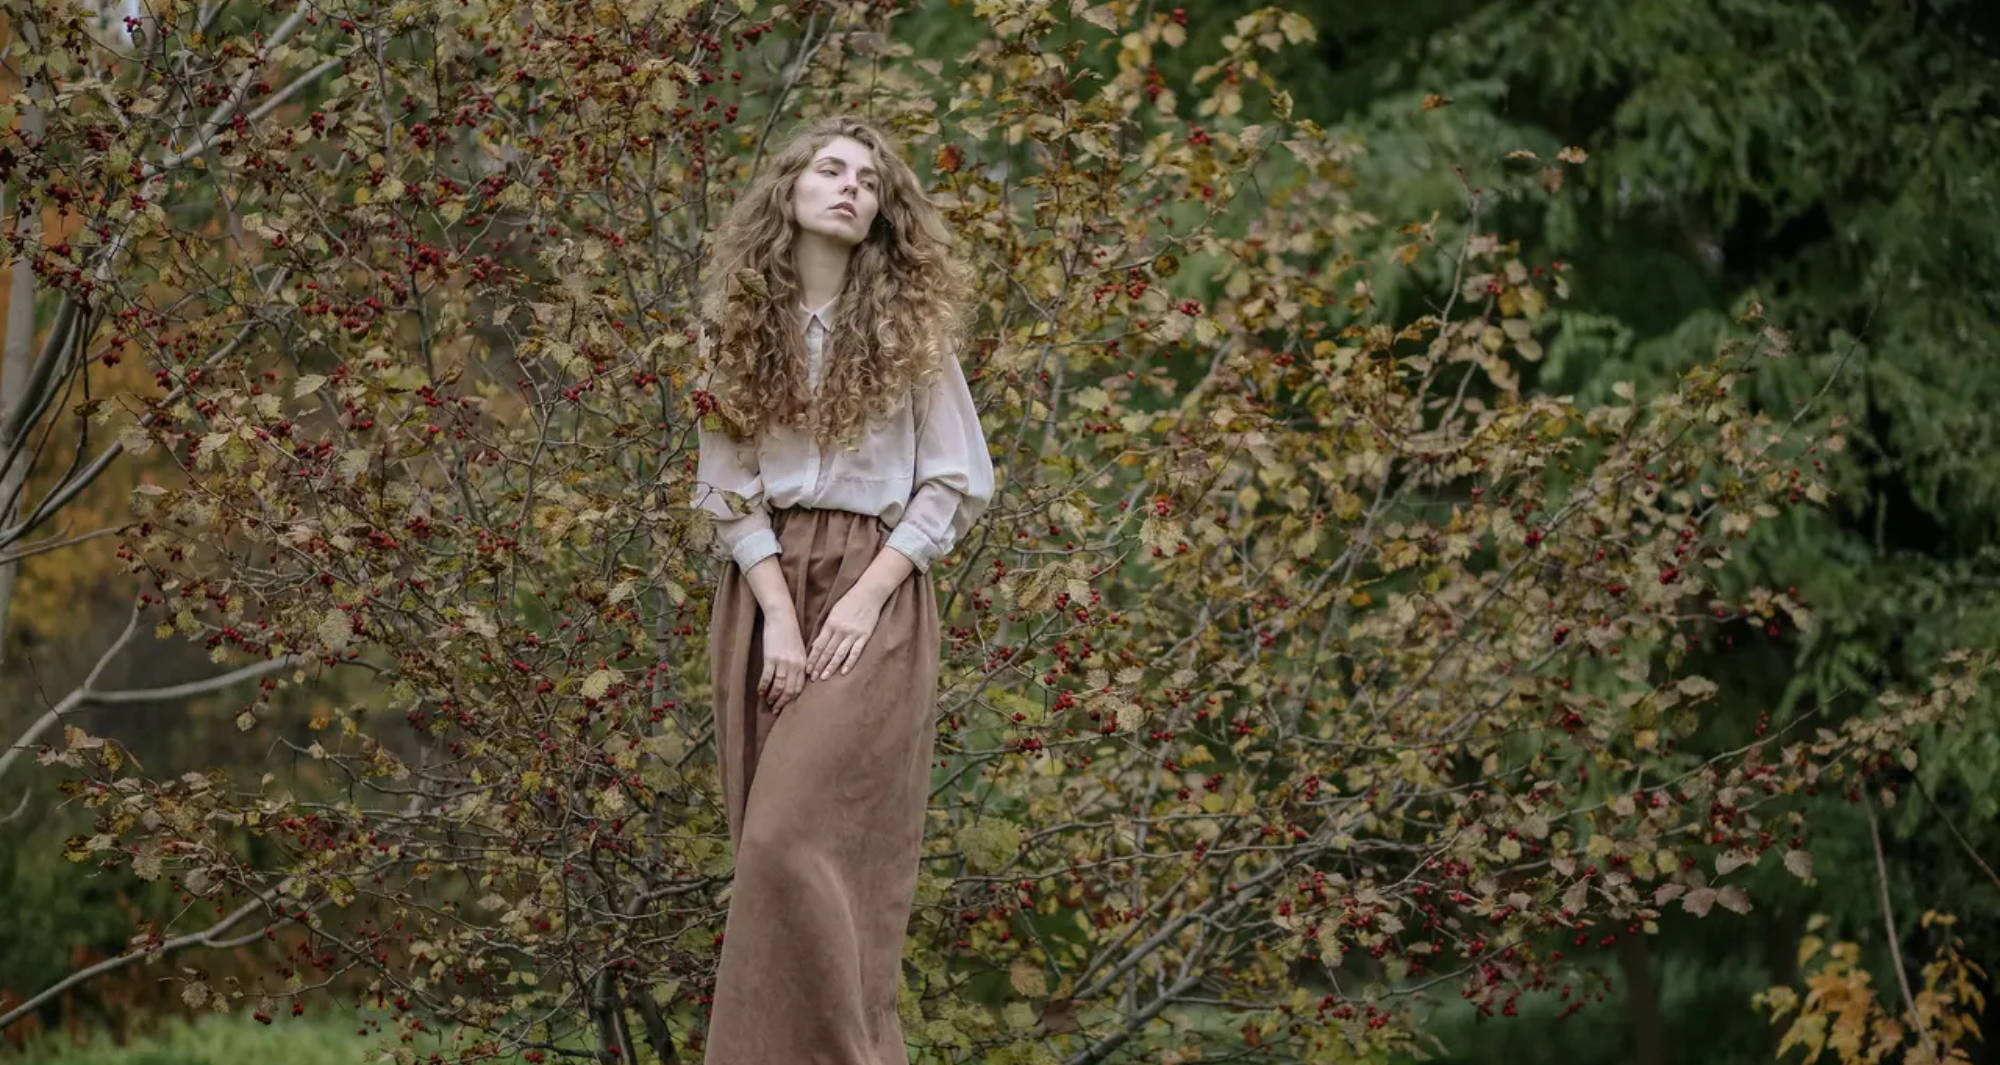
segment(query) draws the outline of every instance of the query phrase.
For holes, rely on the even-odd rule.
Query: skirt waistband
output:
[[[774,519],[782,515],[813,514],[823,514],[833,516],[844,515],[859,519],[868,519],[879,520],[879,515],[863,513],[842,508],[824,507],[816,507],[799,504],[771,508],[770,514]]]

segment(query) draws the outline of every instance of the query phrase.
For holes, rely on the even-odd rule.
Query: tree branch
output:
[[[0,531],[0,546],[10,545],[34,530],[96,480],[125,449],[123,440],[115,441],[84,470],[63,480],[50,490],[25,519]],[[206,357],[200,365],[204,369],[214,365],[232,353],[245,342],[263,320],[251,319],[227,342]],[[272,297],[291,272],[289,266],[276,270],[264,293],[265,298]],[[184,382],[159,401],[159,409],[168,408],[188,391],[188,387]],[[139,423],[143,427],[150,423],[156,412],[149,412],[141,416]]]
[[[82,535],[61,540],[43,541],[6,555],[0,555],[0,565],[9,564],[31,556],[73,545],[120,531],[119,527],[106,527]]]
[[[36,738],[55,726],[65,716],[90,705],[114,705],[173,700],[220,690],[239,682],[303,664],[309,660],[304,655],[289,655],[252,664],[219,676],[158,688],[106,691],[94,689],[94,684],[108,665],[131,640],[140,616],[140,609],[136,601],[124,632],[101,657],[84,682],[44,714],[0,754],[0,779]]]
[[[1925,1051],[1927,1060],[1937,1060],[1929,1035],[1922,1025],[1903,963],[1887,880],[1886,864],[1872,797],[1864,788],[1862,803],[1867,819],[1878,877],[1878,887],[1886,935],[1895,973],[1909,1016],[1909,1022]]]
[[[1994,884],[1996,888],[2000,888],[2000,875],[1986,863],[1943,810],[1918,777],[1913,773],[1911,778],[1934,812],[1973,862]]]
[[[225,947],[249,942],[263,934],[262,928],[246,936],[228,940],[220,940],[216,937],[253,912],[266,906],[283,888],[282,882],[250,900],[205,930],[165,940],[156,948],[137,950],[105,959],[75,972],[26,1000],[0,1017],[0,1031],[43,1003],[90,978],[148,957],[199,945]]]

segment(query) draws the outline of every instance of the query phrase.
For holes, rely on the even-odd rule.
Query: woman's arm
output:
[[[754,441],[742,441],[727,431],[715,414],[704,414],[698,423],[698,453],[694,505],[711,513],[718,541],[738,565],[762,612],[763,663],[756,690],[775,713],[800,694],[806,680],[805,657],[800,628],[779,557],[782,551],[772,526],[764,479]],[[698,388],[708,389],[713,371],[704,369],[698,379]],[[705,333],[701,335],[703,365],[708,367]],[[730,503],[731,494],[742,502],[741,511]]]
[[[764,558],[781,552],[771,521],[764,483],[753,446],[708,423],[712,416],[704,416],[698,427],[698,456],[693,505],[712,514],[717,538],[745,573]],[[740,512],[732,508],[727,494],[733,494],[742,498],[744,509]]]
[[[818,680],[851,669],[872,634],[881,606],[914,570],[922,570],[951,549],[983,512],[994,491],[994,473],[970,392],[956,358],[949,358],[944,372],[920,395],[913,398],[916,427],[915,484],[898,524],[851,591],[837,603],[806,654],[807,673]]]
[[[915,568],[910,559],[900,551],[885,545],[858,579],[855,587],[874,597],[877,602],[886,601],[888,595],[908,577]]]
[[[743,574],[762,610],[762,667],[756,688],[774,712],[780,711],[799,695],[808,679],[806,656],[800,625],[789,596],[787,584],[777,554],[766,556]]]
[[[698,456],[693,505],[715,515],[714,527],[718,538],[746,575],[762,558],[780,551],[772,526],[755,441],[741,441],[724,427],[720,414],[712,411],[700,415],[697,422]],[[712,393],[714,380],[713,353],[705,321],[696,322],[697,370],[695,391]],[[739,513],[731,507],[726,492],[741,496],[748,513]]]
[[[892,530],[886,546],[905,556],[915,569],[925,571],[938,558],[948,554],[985,511],[994,493],[994,471],[969,387],[956,357],[948,355],[943,370],[916,400],[916,467],[912,495],[897,526]]]
[[[699,427],[699,452],[694,504],[712,514],[718,540],[740,568],[762,612],[763,662],[756,688],[775,713],[796,698],[806,681],[805,656],[798,620],[780,560],[781,550],[771,523],[763,482],[754,447],[734,438],[720,427],[708,425],[709,415]],[[734,493],[745,505],[739,514],[724,493]]]

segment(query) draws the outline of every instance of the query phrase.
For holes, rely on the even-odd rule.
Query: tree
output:
[[[1831,798],[1894,793],[1918,737],[1972,698],[1990,658],[1961,652],[1915,690],[1877,692],[1872,711],[1825,724],[1808,715],[1713,756],[1684,750],[1717,686],[1685,663],[1715,632],[1812,625],[1795,595],[1731,582],[1737,544],[1762,524],[1819,504],[1845,439],[1838,420],[1748,410],[1743,391],[1792,346],[1750,306],[1700,365],[1648,396],[1628,386],[1595,405],[1521,388],[1569,285],[1564,262],[1531,260],[1488,220],[1496,209],[1557,198],[1587,153],[1492,150],[1459,179],[1459,215],[1385,223],[1354,204],[1355,144],[1302,117],[1263,63],[1317,34],[1297,12],[1260,8],[1203,42],[1184,13],[1013,0],[973,5],[988,25],[956,69],[910,56],[892,3],[429,4],[410,0],[380,12],[173,11],[146,27],[146,48],[99,69],[76,11],[34,11],[56,109],[23,164],[90,220],[65,256],[63,330],[116,327],[157,370],[160,396],[126,397],[120,440],[173,458],[181,478],[134,492],[135,529],[120,542],[160,636],[203,641],[219,665],[264,672],[236,720],[249,738],[294,756],[284,775],[247,766],[150,773],[80,728],[38,755],[100,819],[67,853],[97,871],[176,883],[188,908],[139,929],[119,964],[265,937],[282,950],[264,981],[226,982],[183,971],[190,1005],[274,1015],[338,993],[394,1013],[401,1060],[430,1032],[446,1056],[673,1060],[700,1023],[729,864],[706,746],[702,640],[712,529],[689,507],[695,269],[711,208],[754,170],[773,131],[798,115],[857,105],[902,137],[984,269],[978,341],[963,354],[1002,470],[1003,497],[938,576],[951,642],[932,818],[902,1016],[914,1040],[981,1061],[1098,1061],[1136,1041],[1172,1055],[1247,1043],[1268,1057],[1328,1061],[1419,1044],[1419,998],[1449,989],[1495,1015],[1538,993],[1581,1007],[1591,985],[1565,948],[1646,930],[1664,911],[1747,910],[1741,871],[1766,859],[1802,870],[1812,816]],[[324,718],[288,723],[282,700],[343,668],[374,683]],[[1186,47],[1207,57],[1182,86],[1156,79],[1153,57]],[[1394,289],[1432,301],[1407,314],[1377,298]]]

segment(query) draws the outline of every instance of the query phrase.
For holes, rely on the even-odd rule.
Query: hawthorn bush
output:
[[[178,476],[139,487],[119,554],[142,587],[134,609],[160,639],[202,640],[239,689],[240,763],[151,770],[71,723],[38,757],[99,820],[67,853],[94,873],[173,882],[185,907],[148,918],[110,966],[169,964],[189,1005],[282,1019],[342,999],[394,1016],[383,1038],[397,1061],[677,1060],[698,1044],[727,899],[729,852],[710,754],[704,628],[716,550],[706,517],[684,504],[694,464],[694,321],[704,229],[797,117],[854,108],[900,136],[981,269],[977,339],[963,352],[1002,481],[991,515],[936,573],[948,633],[933,806],[901,1009],[910,1041],[938,1061],[1087,1062],[1142,1051],[1172,1062],[1245,1046],[1261,1060],[1341,1061],[1422,1046],[1425,1002],[1456,993],[1494,1016],[1537,994],[1583,1009],[1605,982],[1564,952],[1654,930],[1661,914],[1750,908],[1738,869],[1768,861],[1811,877],[1811,813],[1829,801],[1889,801],[1921,738],[1960,709],[1990,660],[1965,653],[1926,690],[1882,693],[1872,713],[1823,722],[1810,709],[1718,746],[1689,649],[1812,624],[1800,595],[1738,581],[1731,548],[1753,525],[1822,501],[1843,437],[1811,412],[1748,410],[1734,386],[1794,343],[1746,307],[1737,334],[1665,392],[1588,408],[1526,386],[1568,287],[1562,262],[1529,262],[1486,222],[1495,204],[1554,198],[1585,154],[1494,150],[1462,173],[1463,212],[1404,224],[1364,210],[1348,164],[1364,147],[1302,118],[1259,63],[1317,36],[1308,18],[1274,7],[1213,28],[1147,4],[977,0],[975,44],[952,62],[915,55],[898,28],[947,13],[892,2],[399,3],[177,6],[125,21],[78,6],[12,6],[9,182],[28,205],[85,219],[66,243],[24,249],[51,301],[38,373],[81,382],[109,355],[147,360],[157,391],[119,394],[81,411],[129,452],[169,455]],[[198,948],[270,941],[261,978],[209,980]],[[1154,59],[1187,48],[1205,59],[1186,83],[1167,84]],[[339,692],[330,712],[293,714],[301,691]]]

